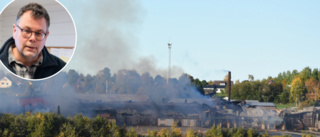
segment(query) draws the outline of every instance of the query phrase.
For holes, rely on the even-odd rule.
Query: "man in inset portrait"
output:
[[[59,58],[49,53],[45,45],[47,38],[49,35],[50,18],[47,11],[44,7],[39,4],[35,3],[30,3],[22,7],[18,12],[15,24],[13,24],[13,37],[9,38],[3,45],[0,50],[0,59],[4,65],[12,72],[21,77],[29,79],[39,79],[48,77],[60,71],[64,67],[66,63]]]

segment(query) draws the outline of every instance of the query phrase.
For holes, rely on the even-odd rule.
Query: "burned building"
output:
[[[149,99],[148,97],[140,95],[126,95],[119,97],[121,95],[91,95],[87,96],[83,94],[77,96],[74,100],[81,106],[80,108],[71,110],[76,114],[82,113],[84,116],[95,117],[99,115],[110,120],[118,125],[139,126],[171,126],[175,124],[181,127],[209,127],[216,126],[228,128],[237,127],[260,129],[300,130],[313,130],[318,131],[320,126],[320,120],[319,116],[320,112],[320,107],[310,107],[299,110],[295,108],[287,109],[274,109],[274,104],[267,103],[263,103],[256,101],[246,101],[236,100],[228,101],[218,98],[179,99],[172,99],[165,102],[155,102]],[[36,101],[43,105],[43,108],[53,108],[51,112],[55,112],[57,107],[48,107],[48,105],[53,105],[49,101],[46,103],[41,102],[41,98],[28,98],[26,99],[20,99],[21,104],[31,104]],[[66,114],[65,110],[63,110],[64,106],[59,106],[62,108],[61,113]],[[67,98],[62,100],[68,100]]]
[[[133,99],[133,94],[120,100],[114,101],[102,100],[98,97],[99,101],[89,103],[87,98],[83,106],[88,105],[88,108],[84,107],[84,110],[94,106],[95,115],[103,115],[115,120],[118,125],[143,126],[172,126],[173,124],[184,127],[212,127],[213,125],[228,128],[235,127],[239,127],[275,129],[277,125],[282,122],[282,119],[278,117],[276,112],[272,109],[251,107],[240,105],[234,102],[229,102],[225,100],[218,98],[213,99],[209,98],[201,99],[173,99],[166,102],[154,102],[143,96],[141,100]],[[85,111],[81,112],[85,114]],[[269,122],[274,121],[276,122]]]
[[[308,130],[319,131],[320,127],[320,120],[319,116],[320,112],[320,107],[307,107],[300,110],[299,110],[295,108],[287,108],[280,110],[279,111],[279,116],[283,117],[285,129],[292,130]]]

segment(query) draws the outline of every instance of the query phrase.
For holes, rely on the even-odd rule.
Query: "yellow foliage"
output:
[[[42,121],[45,121],[45,119],[43,115],[39,112],[36,117]]]
[[[299,77],[295,77],[292,81],[291,84],[290,95],[291,99],[295,100],[296,103],[302,99],[304,91],[305,91],[304,84],[302,81],[303,80]]]
[[[158,133],[160,137],[169,137],[169,132],[167,128],[162,128],[159,133]]]
[[[41,117],[41,113],[38,113],[37,116],[38,119],[42,118]]]

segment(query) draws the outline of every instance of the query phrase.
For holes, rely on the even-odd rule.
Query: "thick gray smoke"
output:
[[[158,68],[153,57],[140,57],[136,50],[139,48],[139,42],[137,38],[137,33],[139,32],[139,28],[142,22],[145,12],[139,1],[133,0],[123,0],[119,1],[109,0],[97,0],[89,2],[85,1],[80,1],[65,3],[70,12],[73,16],[77,27],[78,36],[77,41],[77,45],[75,53],[68,68],[76,69],[84,73],[94,74],[106,66],[115,72],[121,69],[133,69],[140,73],[148,72],[153,76],[159,75],[166,76],[166,69]],[[182,68],[174,67],[172,69],[172,76],[176,77],[180,76],[183,72]]]

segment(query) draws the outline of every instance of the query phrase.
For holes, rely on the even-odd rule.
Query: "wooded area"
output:
[[[296,70],[279,73],[277,77],[272,78],[271,76],[266,79],[260,80],[254,80],[249,74],[249,79],[241,82],[236,82],[236,84],[232,86],[232,98],[235,99],[257,100],[265,102],[270,102],[286,104],[287,103],[299,103],[305,101],[315,103],[319,98],[319,92],[320,84],[319,79],[320,75],[318,69],[312,69],[306,66],[302,71],[299,72]]]

